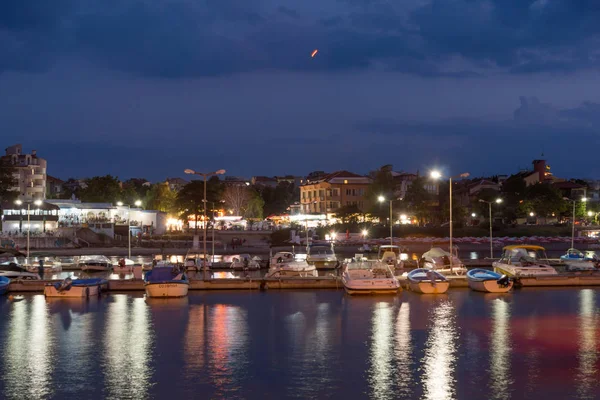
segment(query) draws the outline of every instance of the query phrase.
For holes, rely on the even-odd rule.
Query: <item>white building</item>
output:
[[[6,155],[2,158],[9,160],[9,162],[16,170],[14,175],[17,180],[17,185],[12,189],[18,192],[18,200],[27,201],[42,200],[46,198],[46,174],[47,164],[46,160],[38,157],[35,149],[31,154],[22,154],[22,144],[16,144],[5,149]]]

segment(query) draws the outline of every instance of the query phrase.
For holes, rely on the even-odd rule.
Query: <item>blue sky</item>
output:
[[[600,167],[597,158],[600,129],[600,4],[590,0],[408,0],[404,1],[326,0],[315,2],[260,0],[133,0],[28,2],[5,0],[0,3],[0,136],[5,147],[18,142],[49,160],[49,173],[64,178],[106,174],[155,180],[181,175],[184,168],[208,171],[223,168],[233,175],[305,174],[313,170],[347,169],[361,174],[387,163],[399,170],[422,171],[438,165],[454,173],[468,171],[475,175],[512,173],[544,154],[556,176],[600,178]],[[309,57],[314,48],[320,51],[314,58]]]

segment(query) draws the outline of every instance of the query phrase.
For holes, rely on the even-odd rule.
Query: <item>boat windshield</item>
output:
[[[310,254],[313,255],[334,255],[333,249],[331,247],[325,246],[313,246],[315,247],[310,247]]]
[[[392,252],[397,256],[401,255],[400,254],[400,248],[396,246],[392,246],[386,245],[388,246],[380,246],[379,250],[379,254],[380,256],[385,253],[388,252]]]
[[[544,258],[542,254],[538,251],[528,249],[520,248],[515,248],[517,249],[512,249],[508,251],[504,258],[512,264],[513,263],[523,262],[534,263],[539,262],[540,259]]]

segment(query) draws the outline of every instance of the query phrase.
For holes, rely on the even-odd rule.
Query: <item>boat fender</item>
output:
[[[504,288],[508,287],[510,284],[510,277],[509,277],[506,275],[502,275],[497,281],[498,286]]]

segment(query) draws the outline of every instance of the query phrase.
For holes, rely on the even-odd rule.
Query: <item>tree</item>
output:
[[[358,223],[359,218],[358,217],[362,214],[360,210],[357,205],[345,205],[336,210],[335,215],[339,219],[340,219],[343,224],[351,224]]]
[[[250,197],[243,215],[247,218],[252,218],[260,220],[264,219],[263,218],[263,211],[265,203],[259,193],[254,190],[249,189]]]
[[[260,195],[264,202],[264,215],[280,214],[285,213],[289,206],[300,197],[296,193],[297,189],[294,184],[286,181],[284,181],[279,183],[276,187],[257,187],[256,189]]]
[[[502,214],[505,220],[508,222],[514,221],[517,217],[521,217],[525,216],[524,205],[527,188],[526,183],[521,175],[511,175],[502,185],[500,196],[503,200],[502,207]]]
[[[525,199],[520,205],[520,210],[521,214],[530,212],[534,212],[536,216],[541,217],[545,219],[553,214],[556,216],[569,209],[568,203],[563,199],[559,190],[547,183],[537,183],[526,188]]]
[[[118,201],[123,201],[121,194],[121,187],[117,177],[114,177],[110,175],[98,176],[87,179],[85,188],[79,189],[78,195],[81,200],[85,202],[104,202],[115,203]]]
[[[248,203],[251,199],[251,194],[249,190],[246,186],[236,185],[226,187],[223,193],[223,199],[225,202],[227,208],[231,209],[234,215],[239,216],[243,216],[244,212],[248,205]]]
[[[151,186],[147,180],[142,178],[131,178],[124,182],[122,186],[123,191],[122,196],[124,202],[133,203],[137,200],[144,199],[149,191]]]
[[[186,219],[193,214],[196,222],[201,214],[202,216],[204,212],[204,180],[193,180],[185,186],[176,194],[175,209],[180,212],[180,217]],[[222,190],[220,180],[216,177],[212,177],[208,180],[206,189],[207,197],[207,213],[210,208],[210,204],[219,202]],[[198,223],[195,230],[197,232]]]
[[[176,209],[177,193],[171,190],[167,182],[163,183],[158,183],[151,186],[146,193],[144,202],[146,209],[156,210],[169,213],[170,212],[174,212]]]
[[[11,202],[15,200],[19,192],[12,190],[18,184],[17,180],[14,176],[15,169],[8,158],[0,158],[0,203],[5,202]]]
[[[405,197],[403,201],[407,209],[413,213],[421,224],[430,215],[432,196],[425,188],[425,184],[427,183],[426,178],[421,176],[414,179],[411,184],[407,189]]]
[[[373,173],[373,179],[366,191],[365,197],[371,206],[370,213],[375,216],[384,219],[388,214],[388,208],[383,206],[378,200],[381,195],[384,198],[388,201],[396,198],[395,193],[395,185],[390,169],[383,167]]]

